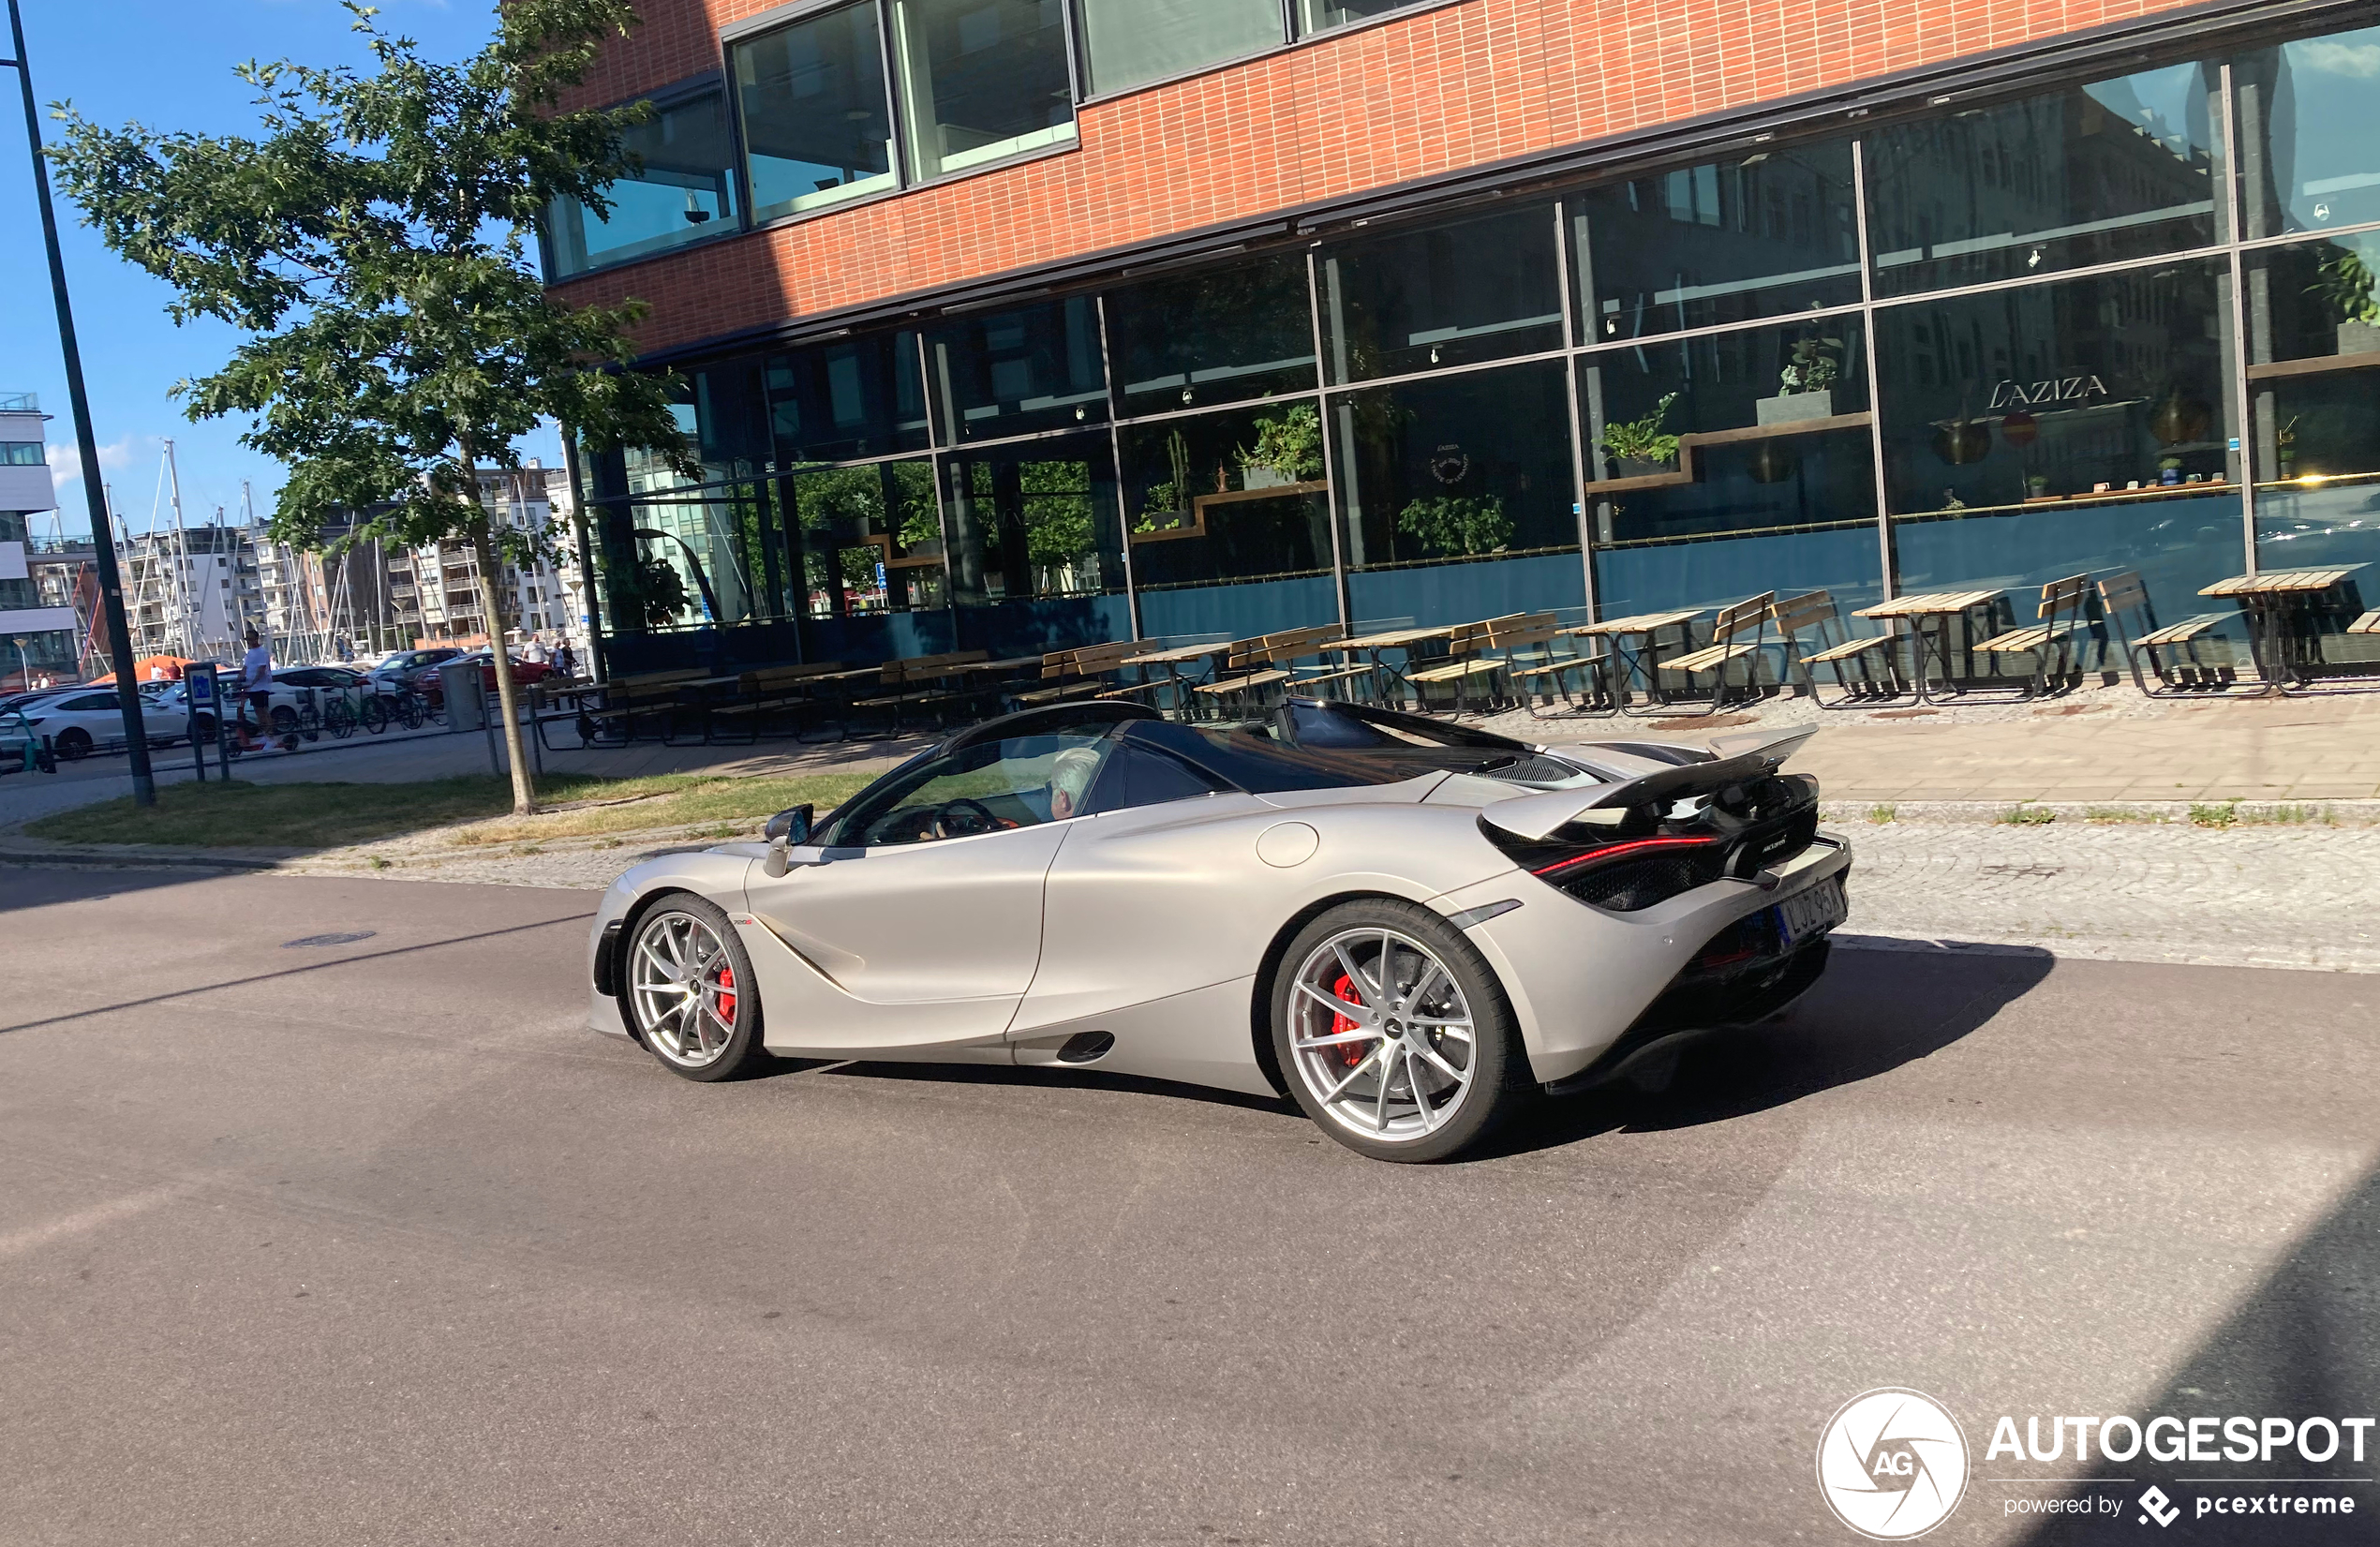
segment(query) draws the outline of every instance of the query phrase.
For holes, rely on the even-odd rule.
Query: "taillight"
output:
[[[1532,872],[1587,904],[1615,912],[1637,912],[1721,878],[1725,863],[1724,839],[1717,835],[1679,835],[1624,840],[1529,866]]]

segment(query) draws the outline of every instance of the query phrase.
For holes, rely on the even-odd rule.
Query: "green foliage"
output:
[[[356,534],[414,546],[454,536],[485,537],[516,560],[530,558],[538,534],[485,528],[473,467],[517,465],[513,442],[549,417],[593,450],[645,447],[693,473],[663,377],[614,369],[633,355],[628,333],[645,305],[573,306],[547,295],[528,247],[528,232],[551,201],[572,197],[607,214],[606,187],[635,165],[620,139],[650,108],[558,112],[559,96],[581,80],[607,37],[625,34],[635,19],[630,0],[508,0],[496,10],[497,37],[476,54],[452,65],[425,60],[414,40],[381,30],[370,7],[344,0],[372,55],[369,70],[250,62],[237,72],[253,87],[261,127],[256,138],[100,126],[60,106],[67,131],[52,154],[61,182],[111,249],[171,285],[176,321],[213,317],[247,335],[220,371],[176,386],[192,419],[245,416],[245,444],[289,465],[273,526],[276,540],[317,549],[335,513],[367,513]]]
[[[2218,803],[2191,803],[2189,810],[2189,820],[2192,826],[2206,828],[2229,828],[2240,820],[2238,800]]]
[[[1477,555],[1500,551],[1510,541],[1515,525],[1506,513],[1500,497],[1448,496],[1416,500],[1406,504],[1397,518],[1398,529],[1420,540],[1433,555],[1447,557]]]
[[[2038,826],[2053,824],[2057,819],[2057,811],[2046,807],[2021,803],[2001,814],[1998,820],[2003,825]]]
[[[1263,469],[1290,483],[1319,481],[1324,471],[1321,423],[1317,408],[1308,404],[1290,407],[1280,418],[1260,417],[1254,421],[1258,434],[1255,446],[1240,449],[1239,457],[1242,469]]]
[[[1779,382],[1781,394],[1795,394],[1828,390],[1839,378],[1844,339],[1811,335],[1796,340],[1788,364],[1781,370]]]
[[[2318,282],[2309,289],[2309,293],[2317,294],[2338,312],[2340,321],[2380,325],[2380,300],[2375,300],[2375,275],[2359,253],[2348,248],[2320,266]]]
[[[1096,551],[1088,465],[1083,462],[1027,462],[1019,469],[1029,561],[1038,569],[1064,569]]]
[[[1891,825],[1897,820],[1897,805],[1890,803],[1871,805],[1868,811],[1867,819],[1872,825]]]
[[[694,600],[677,568],[661,556],[639,555],[632,571],[606,559],[601,564],[605,585],[617,611],[634,613],[643,628],[661,629],[675,625],[683,615],[695,609]]]
[[[1679,394],[1673,391],[1662,396],[1651,411],[1636,421],[1607,423],[1600,443],[1607,454],[1627,461],[1660,464],[1675,462],[1680,448],[1677,435],[1663,432],[1661,426]]]

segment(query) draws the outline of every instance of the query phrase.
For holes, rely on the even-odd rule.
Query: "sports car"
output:
[[[1334,1139],[1377,1159],[1423,1162],[1459,1154],[1535,1097],[1627,1078],[1651,1084],[1692,1038],[1776,1015],[1818,979],[1845,909],[1848,843],[1820,831],[1817,781],[1778,769],[1811,731],[1744,733],[1700,747],[1638,739],[1551,748],[1384,708],[1294,698],[1267,719],[1227,726],[1175,722],[1128,702],[1031,709],[959,731],[888,772],[820,822],[806,806],[771,819],[765,840],[665,855],[630,869],[602,899],[588,942],[592,1027],[638,1041],[676,1075],[725,1080],[781,1057],[1089,1067],[1294,1100]]]

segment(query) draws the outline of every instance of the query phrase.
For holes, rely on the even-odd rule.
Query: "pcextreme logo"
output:
[[[1888,1387],[1862,1393],[1840,1408],[1823,1428],[1816,1458],[1820,1490],[1833,1512],[1851,1529],[1876,1540],[1897,1541],[1923,1536],[1950,1516],[1962,1497],[1969,1479],[1969,1454],[1961,1429],[1945,1408],[1924,1392]]]

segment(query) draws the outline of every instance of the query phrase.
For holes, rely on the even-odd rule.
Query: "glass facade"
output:
[[[2159,67],[1748,154],[1135,275],[1108,285],[694,369],[684,417],[706,469],[699,485],[616,457],[599,479],[610,567],[632,588],[640,563],[675,567],[686,593],[677,610],[615,606],[664,632],[718,621],[908,619],[901,638],[1014,650],[1122,636],[1236,638],[1317,622],[1385,626],[1589,608],[1605,617],[1824,589],[1845,612],[1897,590],[2004,588],[2016,612],[2048,580],[2136,569],[2165,622],[2213,608],[2198,589],[2252,566],[2380,563],[2380,28]]]
[[[574,200],[558,201],[547,211],[543,241],[551,275],[559,278],[659,253],[737,226],[739,218],[733,142],[724,93],[710,89],[661,108],[624,137],[627,150],[639,160],[637,169],[608,188],[609,211],[601,215]]]

